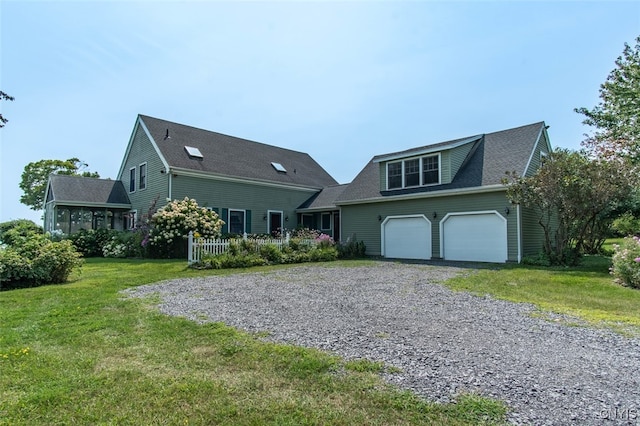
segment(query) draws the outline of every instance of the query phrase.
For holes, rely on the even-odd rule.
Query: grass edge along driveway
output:
[[[153,307],[153,301],[124,300],[118,292],[125,288],[180,277],[235,273],[239,271],[187,271],[182,261],[115,260],[90,259],[79,277],[68,285],[0,292],[0,424],[90,423],[95,424],[336,424],[498,424],[504,420],[505,408],[501,403],[473,395],[462,396],[456,404],[439,405],[427,403],[408,392],[397,391],[384,383],[377,375],[386,367],[365,360],[348,362],[316,350],[266,343],[221,324],[198,325],[184,319],[162,316]],[[449,287],[519,302],[531,302],[545,310],[576,315],[592,324],[636,331],[640,328],[640,292],[614,285],[608,273],[608,258],[587,258],[583,267],[548,269],[510,265],[481,269],[446,282]],[[327,267],[367,265],[370,261],[329,263]]]
[[[504,421],[506,408],[502,403],[475,395],[461,395],[455,404],[430,404],[408,392],[395,389],[378,377],[386,366],[365,360],[349,361],[316,350],[265,342],[219,323],[199,325],[186,319],[169,317],[158,313],[151,300],[124,299],[119,290],[172,278],[234,273],[239,271],[195,271],[186,269],[183,261],[117,260],[89,259],[80,274],[68,284],[0,292],[0,425],[27,424],[311,424],[499,424]],[[365,262],[332,262],[327,267],[359,264]],[[250,272],[274,268],[259,268]]]

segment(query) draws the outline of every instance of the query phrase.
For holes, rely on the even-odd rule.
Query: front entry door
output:
[[[282,212],[269,212],[269,232],[271,236],[275,236],[281,232],[283,226],[282,221]]]

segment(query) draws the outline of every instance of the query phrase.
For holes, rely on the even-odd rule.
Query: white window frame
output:
[[[228,232],[232,234],[238,234],[243,235],[246,231],[246,210],[244,209],[233,209],[229,208],[227,213],[228,215]],[[234,232],[231,228],[232,224],[231,222],[231,218],[232,212],[238,212],[242,213],[243,222],[242,223],[242,232]]]
[[[129,169],[129,193],[132,193],[136,191],[136,174],[137,172],[136,167],[133,167]]]
[[[285,219],[284,212],[280,210],[267,210],[267,222],[266,233],[269,234],[271,229],[271,214],[276,213],[276,214],[280,214],[280,224],[279,228],[281,231],[284,227],[284,223]]]
[[[132,210],[128,212],[127,221],[127,230],[132,230],[135,228],[137,219],[137,210]]]
[[[138,167],[138,189],[142,190],[146,189],[147,185],[147,181],[148,171],[147,162],[143,162],[145,163],[141,163]],[[144,182],[143,179],[143,175],[142,173],[144,167]]]
[[[395,190],[428,186],[440,185],[442,181],[442,169],[441,156],[440,152],[435,154],[424,155],[417,157],[412,157],[400,160],[395,160],[387,162],[386,167],[386,186],[387,190]],[[438,165],[438,182],[432,183],[424,183],[424,158],[436,157]],[[419,184],[415,185],[407,186],[406,181],[406,172],[405,163],[408,161],[414,161],[419,159]],[[401,186],[392,188],[389,187],[389,165],[399,163],[401,164]]]

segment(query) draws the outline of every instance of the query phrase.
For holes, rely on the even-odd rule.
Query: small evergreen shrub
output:
[[[622,285],[638,289],[640,289],[640,236],[626,237],[620,245],[614,245],[614,254],[612,258],[612,265],[610,272],[614,277],[616,282]]]

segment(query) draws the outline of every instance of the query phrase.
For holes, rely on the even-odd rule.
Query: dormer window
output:
[[[440,184],[440,154],[391,162],[387,163],[387,189],[398,189]]]

